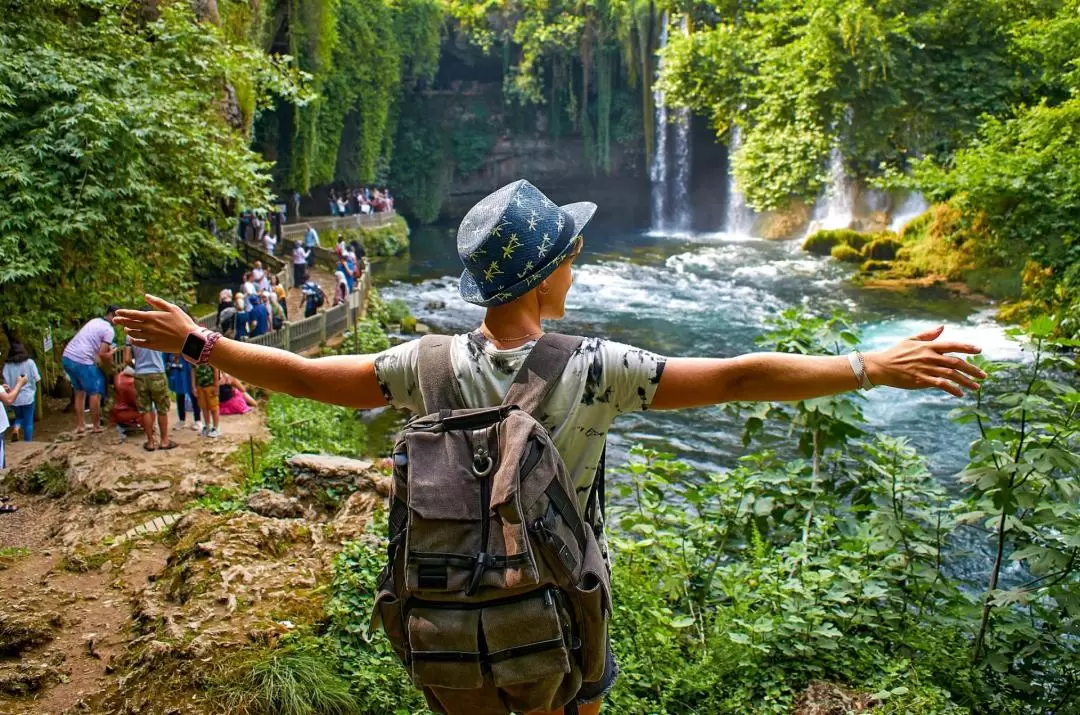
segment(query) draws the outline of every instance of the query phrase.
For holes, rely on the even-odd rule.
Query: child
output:
[[[218,369],[208,365],[196,365],[192,373],[192,385],[197,400],[203,411],[204,425],[200,435],[215,438],[220,437],[219,424],[219,400],[218,393],[220,382],[220,373]]]

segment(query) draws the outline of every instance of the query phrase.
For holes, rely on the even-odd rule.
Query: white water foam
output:
[[[734,157],[741,147],[741,129],[736,125],[732,128],[731,139],[728,151],[727,186],[727,198],[725,214],[725,235],[749,237],[753,229],[755,221],[755,214],[747,205],[745,199],[736,182],[733,171],[733,163]]]
[[[830,153],[830,184],[823,196],[819,197],[814,208],[808,234],[821,230],[829,230],[849,228],[854,218],[854,191],[845,169],[842,152],[834,146]]]
[[[925,212],[929,209],[929,204],[920,192],[911,192],[904,200],[894,211],[889,227],[890,230],[897,233],[901,232],[907,223]]]

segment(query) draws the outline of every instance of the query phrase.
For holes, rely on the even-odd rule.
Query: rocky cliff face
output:
[[[558,203],[586,200],[602,203],[613,215],[628,216],[628,220],[648,220],[648,179],[643,146],[612,146],[612,171],[607,174],[586,162],[584,141],[579,137],[550,138],[541,136],[499,138],[479,170],[455,179],[443,210],[445,217],[460,217],[479,199],[499,187],[522,178],[528,179]]]

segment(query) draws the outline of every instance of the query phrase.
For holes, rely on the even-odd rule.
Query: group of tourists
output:
[[[170,437],[169,409],[175,399],[178,420],[173,429],[190,428],[209,438],[220,437],[220,414],[243,414],[256,404],[236,378],[208,366],[193,366],[178,354],[165,353],[138,346],[129,340],[123,347],[122,368],[111,377],[115,396],[107,418],[122,440],[132,431],[140,428],[145,435],[144,450],[173,450],[177,445]],[[102,402],[106,394],[106,372],[113,372],[113,356],[117,349],[113,322],[118,306],[109,306],[104,316],[90,320],[68,344],[63,353],[62,366],[74,390],[76,435],[104,432],[100,416]],[[86,426],[84,406],[88,398],[90,407],[90,426]],[[189,423],[186,416],[190,410],[192,419]]]
[[[238,239],[242,242],[252,242],[263,246],[268,254],[274,255],[276,248],[282,237],[282,226],[286,220],[287,207],[285,203],[281,203],[269,210],[265,209],[245,210],[240,214],[237,231]]]
[[[219,329],[237,339],[253,338],[282,328],[288,318],[287,292],[278,275],[269,272],[258,259],[244,275],[240,288],[236,292],[226,287],[219,292],[217,313]]]
[[[361,188],[351,188],[339,192],[334,189],[330,190],[329,199],[330,215],[335,216],[364,215],[392,211],[394,207],[394,200],[388,188],[381,189]]]
[[[335,293],[333,305],[336,306],[346,301],[349,294],[358,289],[365,269],[366,253],[362,244],[358,240],[353,240],[347,244],[343,235],[339,234],[334,250],[337,257],[337,263],[335,267]]]

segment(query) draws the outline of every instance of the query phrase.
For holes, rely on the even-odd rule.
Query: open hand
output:
[[[179,353],[189,333],[199,327],[179,306],[148,294],[144,297],[154,310],[146,311],[122,309],[118,311],[114,322],[124,327],[129,338],[134,345],[168,353]]]
[[[945,354],[950,353],[979,354],[982,348],[965,343],[937,340],[945,326],[938,327],[902,341],[888,350],[865,354],[867,376],[873,384],[913,390],[917,389],[936,388],[958,397],[963,395],[962,389],[979,390],[979,384],[975,380],[985,378],[986,374],[980,369],[961,358]]]

